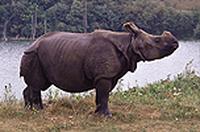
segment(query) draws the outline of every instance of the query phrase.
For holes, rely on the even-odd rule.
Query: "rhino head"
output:
[[[170,32],[166,31],[163,32],[162,35],[153,35],[146,32],[141,29],[140,29],[132,22],[128,22],[123,25],[126,30],[132,34],[132,37],[131,46],[134,52],[139,55],[142,60],[145,61],[149,61],[162,58],[171,54],[178,48],[178,41]]]

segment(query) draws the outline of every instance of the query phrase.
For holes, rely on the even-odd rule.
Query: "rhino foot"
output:
[[[95,113],[100,116],[111,118],[112,117],[112,113],[108,110],[97,110],[99,109],[95,110]]]

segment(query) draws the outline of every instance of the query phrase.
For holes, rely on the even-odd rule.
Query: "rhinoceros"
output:
[[[38,109],[43,109],[43,106],[41,96],[41,92],[47,89],[53,84],[64,91],[73,93],[86,91],[95,89],[96,93],[96,108],[95,113],[106,116],[111,116],[108,106],[109,94],[113,89],[117,83],[118,80],[129,71],[134,72],[137,66],[137,62],[142,61],[150,61],[168,56],[174,52],[178,47],[178,40],[169,31],[165,31],[160,35],[153,35],[146,32],[138,27],[132,22],[128,22],[123,25],[126,31],[122,32],[116,32],[108,30],[96,30],[90,33],[80,33],[58,32],[50,32],[38,38],[24,53],[21,60],[20,71],[20,76],[24,76],[24,80],[27,85],[23,92],[25,106],[30,108],[34,107]]]

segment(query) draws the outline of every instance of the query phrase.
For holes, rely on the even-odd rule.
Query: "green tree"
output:
[[[2,30],[3,39],[6,41],[8,40],[7,35],[8,30],[9,30],[8,28],[12,26],[11,21],[14,18],[16,18],[20,16],[18,15],[22,13],[24,8],[23,4],[20,3],[20,2],[13,0],[7,0],[9,1],[4,2],[6,1],[1,1],[0,6],[0,12],[1,18],[0,18]]]
[[[13,37],[17,36],[34,39],[39,36],[49,31],[59,31],[82,32],[90,32],[96,29],[108,29],[118,31],[122,31],[122,24],[127,21],[134,21],[138,26],[142,28],[148,32],[155,34],[161,34],[165,30],[171,31],[174,35],[181,39],[186,39],[194,37],[198,38],[199,27],[200,19],[200,10],[180,10],[182,11],[176,9],[168,3],[158,5],[158,2],[145,0],[114,0],[116,1],[110,0],[19,0],[0,0],[0,26],[1,36],[4,40],[8,40],[8,37]]]

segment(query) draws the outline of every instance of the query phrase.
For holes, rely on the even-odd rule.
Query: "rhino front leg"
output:
[[[95,113],[106,116],[110,117],[113,115],[110,112],[108,107],[109,93],[112,88],[112,83],[111,81],[106,79],[101,79],[103,80],[99,80],[97,83],[96,88],[96,108]]]

